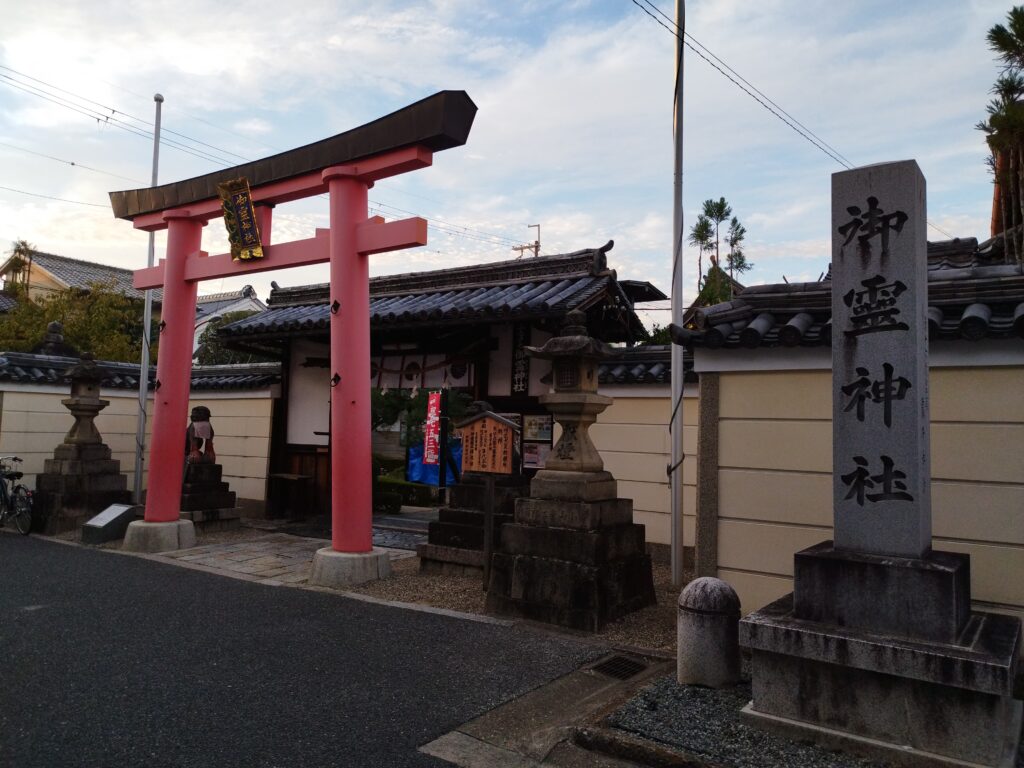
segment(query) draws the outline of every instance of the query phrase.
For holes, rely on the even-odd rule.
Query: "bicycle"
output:
[[[25,486],[14,482],[23,478],[23,473],[12,469],[7,466],[7,462],[21,463],[22,459],[15,456],[0,457],[0,528],[8,518],[13,518],[16,528],[21,534],[26,535],[30,532],[33,520],[32,507],[32,493]]]

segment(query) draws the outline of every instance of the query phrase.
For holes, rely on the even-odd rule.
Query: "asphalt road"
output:
[[[418,747],[492,707],[574,669],[596,655],[593,646],[548,634],[363,603],[329,594],[253,584],[142,559],[0,533],[0,767],[15,768],[167,766],[266,767],[442,766],[447,764],[416,752]]]

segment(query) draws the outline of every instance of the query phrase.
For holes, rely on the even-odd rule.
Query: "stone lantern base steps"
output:
[[[428,525],[428,542],[417,546],[421,572],[458,575],[481,574],[484,565],[485,488],[482,477],[467,473],[460,484],[450,488],[450,505],[438,510],[438,519]],[[497,551],[503,526],[513,520],[515,500],[528,492],[528,486],[521,476],[498,477],[495,485],[493,549]]]
[[[229,489],[229,484],[222,480],[223,469],[221,465],[213,463],[191,463],[186,466],[182,488],[181,505],[181,520],[191,520],[199,530],[211,531],[234,527],[239,524],[240,512],[236,506],[236,494]]]
[[[501,528],[500,549],[493,555],[487,599],[488,611],[589,631],[598,631],[609,622],[656,602],[650,558],[645,551],[644,525],[632,523],[632,500],[616,498],[616,482],[608,472],[540,471],[531,483],[531,497],[516,500],[514,520]]]
[[[112,504],[130,504],[131,494],[127,489],[127,477],[121,473],[119,461],[111,458],[111,449],[102,443],[73,444],[64,442],[54,450],[53,458],[45,460],[43,473],[37,476],[34,503],[36,525],[49,536],[79,528],[86,521]]]

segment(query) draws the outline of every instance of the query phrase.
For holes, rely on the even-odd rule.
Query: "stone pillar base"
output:
[[[318,550],[315,554],[309,584],[332,588],[341,588],[389,577],[391,573],[390,557],[387,552],[377,549],[363,553],[352,553],[336,551],[329,547]]]
[[[166,522],[157,522],[135,521],[128,525],[122,547],[124,551],[152,553],[187,549],[195,546],[196,540],[194,525],[190,519]]]
[[[903,761],[901,755],[909,749],[941,755],[949,765],[1012,766],[1020,736],[1021,702],[1012,699],[1022,633],[1019,620],[1005,615],[974,612],[961,642],[956,644],[907,639],[800,619],[794,615],[791,594],[747,616],[740,623],[740,644],[751,651],[753,701],[749,717],[765,715],[761,722],[792,721],[810,725],[804,737],[830,743],[836,730],[852,736],[847,748],[857,748],[866,740],[891,750],[884,759],[896,765],[920,765],[929,763]]]

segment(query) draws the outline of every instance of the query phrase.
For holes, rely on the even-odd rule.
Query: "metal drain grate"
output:
[[[592,667],[592,670],[607,676],[621,680],[627,680],[647,669],[648,665],[635,659],[620,655],[616,655],[599,663]]]

